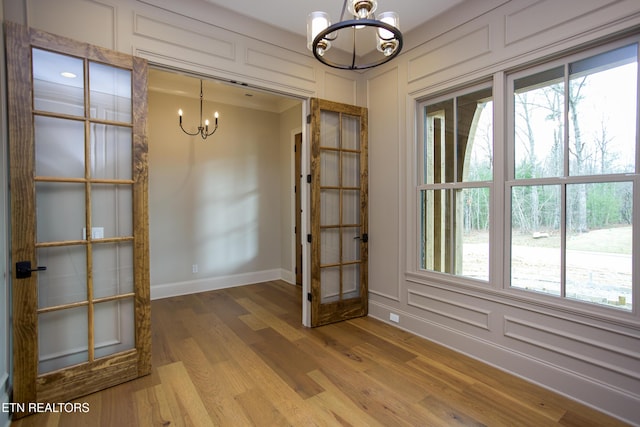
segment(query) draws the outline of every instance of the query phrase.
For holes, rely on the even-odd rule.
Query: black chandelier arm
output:
[[[193,133],[191,133],[184,129],[184,128],[180,119],[179,125],[183,132],[191,136],[194,136],[200,134],[204,128],[203,128],[200,126],[199,126],[197,131]]]
[[[206,133],[205,130],[205,128],[199,128],[201,129],[200,132],[202,139],[206,139],[209,136],[213,135],[216,131],[218,129],[218,125],[216,124],[214,128],[210,133]]]
[[[402,34],[398,28],[385,22],[372,19],[352,19],[339,22],[328,27],[317,34],[312,43],[312,50],[316,59],[328,66],[340,69],[356,70],[372,68],[385,63],[396,57],[400,52],[403,46],[403,39]],[[396,48],[392,54],[384,57],[378,61],[373,62],[360,65],[355,64],[356,53],[355,50],[355,34],[354,37],[354,44],[352,62],[350,65],[336,63],[329,60],[320,55],[317,48],[318,44],[323,40],[333,40],[338,37],[328,38],[327,36],[342,29],[351,27],[356,30],[355,26],[363,26],[374,27],[384,29],[392,33],[393,37],[389,39],[381,39],[387,41],[395,40],[398,43]]]

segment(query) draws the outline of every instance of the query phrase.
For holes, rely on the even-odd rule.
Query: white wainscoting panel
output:
[[[489,25],[483,25],[461,34],[454,32],[454,34],[448,34],[444,37],[439,46],[435,46],[428,50],[408,60],[408,82],[412,83],[418,80],[440,73],[447,71],[454,67],[465,63],[473,59],[491,53],[490,30]]]
[[[117,46],[117,19],[116,8],[110,3],[93,0],[67,0],[63,2],[47,0],[25,0],[28,25],[32,27],[76,40],[85,42],[109,49],[115,50]]]

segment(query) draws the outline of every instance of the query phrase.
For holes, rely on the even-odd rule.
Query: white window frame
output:
[[[412,146],[409,160],[413,168],[411,182],[409,210],[407,217],[414,227],[409,227],[408,269],[407,278],[411,282],[453,287],[462,291],[480,292],[492,298],[504,298],[518,304],[529,303],[549,308],[593,316],[597,318],[636,321],[640,315],[640,263],[634,259],[632,269],[632,309],[628,311],[604,305],[510,287],[511,231],[511,189],[514,184],[524,185],[524,181],[512,179],[514,175],[514,121],[513,80],[520,76],[531,75],[559,64],[573,62],[634,43],[638,44],[640,51],[640,36],[632,36],[585,49],[577,47],[554,59],[527,64],[511,69],[495,70],[489,82],[466,86],[459,85],[448,90],[440,90],[432,94],[425,92],[415,100],[415,142]],[[490,227],[489,282],[476,280],[462,276],[421,269],[422,238],[420,192],[424,188],[421,175],[424,168],[421,148],[425,139],[424,114],[426,106],[484,88],[493,87],[493,157],[494,161],[493,180],[491,184]],[[636,259],[640,256],[640,108],[636,112],[636,134],[635,173],[603,176],[602,183],[616,180],[633,182],[633,253]],[[571,178],[576,182],[596,183],[590,176]],[[544,177],[539,183],[549,184],[553,182]],[[554,181],[566,184],[566,178],[560,177]],[[637,100],[640,105],[640,75]],[[473,183],[463,183],[464,187],[473,186]],[[455,188],[460,184],[451,184],[449,188]],[[532,181],[526,185],[537,185]]]

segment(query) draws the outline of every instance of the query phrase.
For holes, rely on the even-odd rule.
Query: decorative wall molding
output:
[[[213,62],[217,58],[232,61],[236,61],[236,43],[222,38],[213,26],[208,28],[205,24],[195,21],[185,25],[178,25],[140,14],[135,12],[133,34],[137,36],[167,44],[177,48],[170,54],[174,57],[181,53],[182,57],[194,55],[209,57]]]
[[[532,3],[530,2],[524,3],[522,7],[505,15],[504,26],[505,24],[505,47],[511,44],[526,39],[531,38],[543,33],[548,32],[554,28],[567,24],[598,9],[606,8],[606,6],[617,2],[617,0],[602,1],[584,0],[578,0],[570,1],[571,6],[562,8],[556,7],[557,2],[553,0],[543,0]],[[550,9],[555,12],[549,13]]]
[[[76,0],[73,9],[73,15],[69,14],[67,7],[61,7],[58,3],[48,0],[25,0],[27,25],[41,30],[117,51],[118,43],[118,31],[117,8],[111,4],[95,0]],[[61,22],[65,23],[61,27],[57,24]],[[79,15],[83,19],[76,19]]]
[[[315,77],[314,68],[310,65],[301,63],[294,61],[291,57],[287,58],[278,55],[274,52],[266,52],[262,49],[255,49],[250,47],[246,49],[245,62],[246,65],[302,80],[309,82],[315,82]]]
[[[408,82],[411,83],[417,80],[422,79],[447,70],[481,56],[489,54],[491,51],[490,26],[487,24],[443,43],[437,47],[431,49],[413,58],[408,61]]]
[[[486,310],[461,303],[453,299],[441,297],[409,289],[407,292],[408,297],[407,302],[408,306],[417,308],[427,313],[435,314],[437,316],[486,330],[490,329],[489,324],[491,311]]]
[[[592,365],[599,368],[640,381],[640,352],[626,349],[611,342],[607,342],[590,338],[585,334],[577,334],[566,329],[562,330],[540,323],[510,316],[504,316],[504,336],[544,350],[553,352],[565,357]],[[636,369],[627,368],[623,366],[636,365]],[[640,389],[635,391],[640,399]],[[592,337],[596,331],[590,331]]]

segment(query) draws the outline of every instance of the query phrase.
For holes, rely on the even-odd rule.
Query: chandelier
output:
[[[179,116],[179,125],[183,132],[189,135],[194,136],[199,134],[203,140],[215,133],[218,127],[218,112],[216,111],[214,115],[215,120],[215,124],[213,130],[209,133],[209,119],[205,120],[203,127],[202,122],[203,115],[202,113],[203,107],[203,82],[204,81],[200,80],[200,123],[198,127],[196,132],[189,132],[185,130],[182,124],[183,112],[180,108],[178,112]]]
[[[377,0],[344,0],[340,21],[332,26],[329,15],[325,12],[317,11],[309,14],[307,20],[307,46],[319,61],[334,68],[354,70],[371,68],[388,62],[400,53],[403,43],[402,34],[399,29],[399,18],[396,12],[381,12],[376,20],[374,13],[377,7]],[[351,33],[352,41],[350,58],[335,59],[329,59],[325,55],[340,34]],[[358,45],[357,41],[366,37],[369,36],[371,41],[376,43],[375,56],[370,62],[358,63],[359,57],[356,52]],[[344,20],[346,8],[353,17],[352,19]],[[363,30],[368,27],[375,30],[375,38],[370,31]],[[365,56],[368,58],[374,54]],[[346,34],[343,38],[350,36]]]

